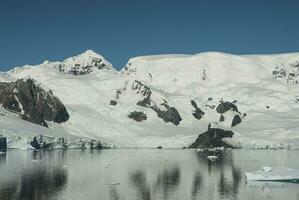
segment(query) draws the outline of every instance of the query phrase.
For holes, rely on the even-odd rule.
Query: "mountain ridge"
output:
[[[299,70],[296,63],[299,62],[299,53],[268,55],[241,56],[216,52],[210,52],[193,55],[173,55],[145,56],[130,59],[124,68],[118,72],[110,67],[107,60],[106,67],[102,68],[91,64],[91,62],[83,62],[82,69],[87,65],[92,67],[92,71],[85,71],[77,73],[66,73],[55,66],[55,62],[46,62],[36,67],[25,66],[23,70],[10,71],[0,74],[0,81],[11,81],[26,77],[34,79],[43,86],[52,90],[65,106],[71,118],[66,122],[61,124],[49,123],[50,130],[81,137],[95,138],[122,147],[178,147],[189,146],[197,137],[199,133],[204,133],[210,124],[214,127],[232,131],[236,134],[226,142],[236,147],[249,148],[299,148],[299,142],[299,126],[293,124],[298,121],[296,112],[299,112],[298,88]],[[217,111],[218,106],[237,105],[237,110],[230,106],[223,113]],[[97,53],[87,51],[84,59]],[[74,63],[68,66],[73,67]]]

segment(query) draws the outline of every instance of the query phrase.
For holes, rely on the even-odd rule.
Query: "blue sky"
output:
[[[46,60],[57,61],[77,54],[89,48],[101,54],[118,68],[122,67],[129,58],[141,55],[172,53],[193,54],[206,51],[221,51],[239,54],[276,53],[299,51],[299,0],[181,0],[46,0],[0,0],[0,70],[7,70],[16,65],[33,64],[38,64]]]

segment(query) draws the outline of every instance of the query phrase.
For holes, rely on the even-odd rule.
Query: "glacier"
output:
[[[89,50],[77,56],[72,57],[62,61],[47,61],[35,66],[27,65],[14,68],[7,72],[0,72],[0,82],[9,82],[21,79],[34,79],[39,85],[47,91],[51,90],[65,106],[70,116],[69,120],[63,123],[47,122],[49,129],[23,120],[16,114],[0,108],[0,134],[8,138],[8,148],[25,148],[31,138],[40,135],[55,138],[63,137],[93,140],[98,140],[108,145],[123,148],[151,148],[159,146],[166,148],[177,148],[186,147],[195,141],[199,134],[205,132],[208,128],[209,124],[214,128],[229,130],[234,133],[233,138],[225,138],[226,143],[237,148],[272,148],[299,149],[299,84],[299,53],[293,53],[270,55],[235,55],[218,52],[208,52],[191,55],[163,55],[143,56],[131,58],[120,71],[115,70],[112,64],[99,54]],[[236,106],[237,110],[232,108],[222,113],[216,108],[223,103],[230,103]],[[143,113],[145,120],[137,121],[129,117],[130,113]],[[232,126],[233,119],[238,118],[238,124]]]

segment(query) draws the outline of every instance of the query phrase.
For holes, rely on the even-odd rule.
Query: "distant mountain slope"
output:
[[[69,58],[62,62],[48,62],[35,66],[26,66],[15,68],[8,72],[0,73],[0,81],[13,81],[17,79],[30,77],[40,83],[42,87],[52,90],[65,106],[70,116],[69,120],[61,124],[49,123],[50,129],[76,136],[94,138],[123,147],[179,147],[188,146],[197,139],[198,134],[206,131],[209,123],[213,127],[231,130],[236,134],[226,142],[239,147],[248,148],[299,148],[299,119],[297,115],[299,111],[299,88],[297,84],[299,75],[299,53],[272,55],[263,55],[241,56],[215,52],[210,52],[193,55],[166,55],[137,57],[130,59],[124,68],[118,72],[100,55],[89,50],[77,56]]]

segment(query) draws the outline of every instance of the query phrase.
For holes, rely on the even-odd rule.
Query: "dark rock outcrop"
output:
[[[222,114],[230,110],[234,111],[239,113],[238,109],[236,105],[230,102],[223,102],[221,103],[220,103],[216,109],[217,112]]]
[[[233,127],[241,123],[242,121],[241,117],[239,115],[235,115],[232,121],[232,123],[231,127]]]
[[[55,149],[83,149],[100,150],[104,148],[110,148],[107,146],[103,145],[100,141],[92,139],[91,140],[86,138],[71,138],[65,137],[67,138],[62,137],[60,138],[50,137],[42,135],[37,135],[31,140],[29,144],[36,150],[40,149],[44,150]]]
[[[137,101],[137,105],[144,107],[150,107],[151,105],[151,103],[150,96],[145,97],[143,100],[142,100],[138,102]]]
[[[101,143],[101,142],[95,140],[91,140],[90,145],[90,149],[102,150],[103,148],[102,144]]]
[[[190,145],[189,148],[212,148],[219,147],[232,148],[232,146],[225,143],[222,139],[225,138],[230,138],[233,136],[233,132],[216,128],[209,128],[207,131],[199,135],[195,142]]]
[[[110,105],[114,106],[117,105],[117,101],[113,100],[110,100]]]
[[[198,107],[195,101],[193,100],[191,100],[191,104],[194,108],[195,109],[192,113],[192,114],[196,119],[200,120],[205,113],[206,112],[204,112],[199,108]]]
[[[220,122],[223,122],[225,119],[225,117],[221,114],[220,118]]]
[[[74,62],[73,66],[67,66],[63,63],[61,63],[55,66],[59,71],[60,72],[67,74],[78,75],[85,75],[90,73],[94,71],[94,69],[101,69],[108,68],[107,66],[102,59],[98,58],[92,58],[89,64],[83,64],[79,62],[74,61]]]
[[[129,118],[134,120],[138,122],[140,122],[146,120],[147,118],[146,114],[142,112],[138,111],[133,111],[135,112],[131,112],[128,116]]]
[[[132,85],[132,88],[131,89],[136,91],[136,93],[140,93],[144,96],[149,97],[147,96],[151,96],[151,91],[149,87],[137,80],[135,80]]]
[[[69,119],[69,115],[65,107],[58,98],[53,95],[51,91],[48,92],[40,87],[31,79],[23,80],[25,79],[20,79],[14,82],[8,82],[0,83],[0,103],[4,108],[8,110],[16,113],[20,115],[24,119],[31,122],[45,126],[47,126],[46,121],[53,121],[59,123],[67,121]]]
[[[141,82],[137,80],[134,80],[131,86],[131,90],[138,94],[143,98],[136,103],[139,106],[152,109],[153,110],[157,113],[157,116],[167,123],[170,122],[174,124],[175,125],[179,125],[179,124],[182,119],[179,113],[175,107],[171,107],[165,99],[162,99],[164,103],[157,104],[151,100],[152,92],[150,88],[150,87]],[[120,98],[121,92],[127,90],[126,86],[125,88],[117,90],[115,99],[117,100]],[[131,117],[129,116],[131,118],[135,118],[135,121],[143,119],[139,117],[141,113],[140,112],[137,116],[137,113],[130,113]],[[111,99],[110,104],[111,106],[111,103]]]
[[[167,123],[170,122],[177,126],[180,122],[182,119],[179,113],[175,107],[172,107],[168,105],[167,101],[164,100],[164,103],[160,103],[162,104],[158,105],[162,107],[158,107],[157,105],[152,105],[151,100],[151,95],[152,93],[149,87],[145,85],[139,81],[135,80],[133,84],[132,85],[132,90],[136,90],[136,93],[141,93],[144,97],[143,99],[138,102],[137,101],[137,105],[148,108],[150,108],[156,112],[158,117],[162,119],[163,119],[163,121]],[[160,108],[163,107],[163,109]]]
[[[299,82],[298,64],[298,62],[294,62],[296,63],[290,64],[287,66],[276,66],[272,73],[273,77],[276,79],[284,80],[285,82],[289,83],[298,84]]]
[[[41,146],[37,140],[36,136],[35,138],[34,136],[33,141],[30,142],[30,144],[33,148],[37,149],[41,149]]]
[[[0,152],[6,151],[7,149],[7,141],[6,137],[0,136]]]
[[[157,113],[158,117],[163,119],[163,121],[167,123],[170,122],[177,126],[180,122],[182,119],[179,113],[176,109],[175,107],[171,107],[168,105],[164,103],[160,105],[165,107],[165,111],[164,109],[162,110],[156,106],[152,106],[151,109],[152,109]]]
[[[276,66],[275,70],[272,71],[272,74],[274,78],[285,78],[287,75],[287,73],[285,69],[281,68],[278,66]]]

